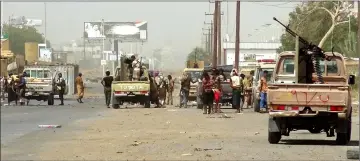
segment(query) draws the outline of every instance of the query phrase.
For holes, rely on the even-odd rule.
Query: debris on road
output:
[[[231,118],[231,116],[226,115],[228,114],[223,114],[218,118]]]
[[[255,132],[255,135],[261,134],[259,132]]]
[[[61,125],[38,125],[39,128],[61,128]]]
[[[222,148],[194,148],[194,151],[215,151],[222,150]]]
[[[143,115],[150,115],[152,113],[146,113]]]
[[[182,156],[192,156],[192,154],[190,153],[184,153],[186,154],[182,154]]]
[[[206,154],[205,157],[213,157],[209,154]]]
[[[141,142],[134,141],[134,143],[130,145],[133,146],[137,146],[143,143]]]
[[[179,133],[183,134],[187,133],[182,131]]]

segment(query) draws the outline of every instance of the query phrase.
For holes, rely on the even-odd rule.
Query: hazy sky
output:
[[[203,2],[95,2],[46,2],[46,10],[47,38],[53,44],[68,43],[81,37],[84,29],[84,22],[91,21],[99,21],[104,18],[107,21],[134,21],[143,20],[148,21],[148,42],[143,45],[143,51],[150,54],[155,48],[159,48],[165,45],[170,46],[176,55],[184,55],[181,57],[186,57],[193,47],[201,45],[202,31],[204,21],[211,22],[212,16],[205,16],[204,12],[213,12],[213,3],[209,9],[209,3]],[[269,39],[273,36],[277,37],[281,34],[282,28],[272,20],[274,16],[283,21],[287,21],[288,17],[288,13],[292,11],[297,3],[291,2],[241,2],[241,24],[240,29],[241,41],[261,41],[265,39]],[[23,16],[33,19],[40,19],[44,20],[45,14],[45,5],[41,2],[4,2],[4,20],[7,21],[8,17],[12,15],[17,16]],[[228,32],[233,41],[235,38],[235,24],[236,2],[222,2],[222,9],[224,13],[222,17],[222,34]],[[274,24],[268,27],[260,27],[265,24]],[[44,32],[44,25],[38,28],[42,32]],[[226,25],[229,19],[228,28]],[[254,35],[249,38],[249,34]]]

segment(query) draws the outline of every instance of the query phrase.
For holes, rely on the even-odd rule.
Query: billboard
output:
[[[38,59],[39,61],[50,62],[52,61],[52,53],[51,49],[46,48],[46,44],[38,44]]]
[[[116,39],[123,42],[142,42],[147,41],[148,37],[147,28],[147,21],[141,21],[139,22],[104,22],[103,26],[101,22],[85,22],[84,25],[84,36],[90,39],[95,38],[103,38],[104,36],[107,38]],[[104,28],[104,33],[102,33],[102,32]]]
[[[12,16],[14,17],[10,17],[9,23],[12,25],[16,25],[20,26],[24,25],[25,26],[29,26],[34,27],[43,25],[42,24],[42,20],[38,19],[29,19],[24,16]]]
[[[87,38],[91,39],[98,38],[104,38],[104,36],[102,32],[103,29],[102,22],[85,22],[84,25],[84,37]]]

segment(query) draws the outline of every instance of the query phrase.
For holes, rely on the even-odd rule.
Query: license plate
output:
[[[134,95],[126,95],[129,96],[136,96]]]

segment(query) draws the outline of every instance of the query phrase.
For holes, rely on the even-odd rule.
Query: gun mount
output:
[[[323,79],[320,65],[320,61],[325,59],[326,60],[330,61],[332,57],[328,57],[325,53],[323,49],[322,49],[318,46],[309,42],[300,36],[289,28],[289,25],[287,26],[282,23],[274,17],[273,20],[274,20],[284,27],[289,34],[295,37],[298,37],[298,41],[304,45],[300,48],[298,54],[303,58],[298,62],[305,61],[310,62],[309,64],[311,65],[313,70],[311,71],[307,71],[307,78],[306,83],[314,83],[311,77],[313,72],[316,74],[318,82],[322,84],[324,83]],[[333,52],[333,47],[332,50],[333,55],[335,55]]]

